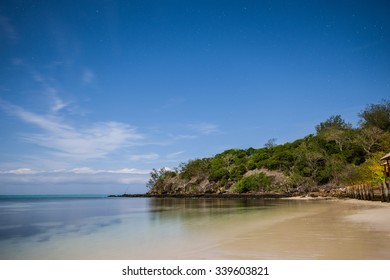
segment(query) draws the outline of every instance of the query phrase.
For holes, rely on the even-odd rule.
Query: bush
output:
[[[242,177],[246,172],[247,171],[246,167],[242,164],[241,165],[235,166],[233,167],[230,175],[230,179],[234,180],[232,181],[237,181],[242,178]]]
[[[271,185],[271,179],[264,173],[263,172],[245,177],[243,177],[237,184],[235,188],[235,189],[238,193],[242,193],[256,191],[263,191],[269,190],[269,189]]]

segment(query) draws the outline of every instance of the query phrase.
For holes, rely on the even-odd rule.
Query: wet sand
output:
[[[280,216],[266,222],[262,221],[257,223],[252,220],[250,225],[241,229],[229,236],[227,235],[214,245],[187,256],[188,258],[233,259],[285,259],[290,260],[295,259],[364,260],[390,259],[390,204],[375,202],[353,200],[303,199],[298,200],[309,200],[317,204],[312,205],[302,212],[299,208],[283,217]]]
[[[390,205],[377,202],[366,202],[354,200],[343,201],[339,200],[321,202],[325,207],[320,207],[299,217],[294,217],[273,225],[241,235],[235,242],[228,242],[224,250],[236,253],[231,255],[233,258],[278,259],[382,259],[390,259]],[[273,240],[278,242],[270,242],[266,240]]]

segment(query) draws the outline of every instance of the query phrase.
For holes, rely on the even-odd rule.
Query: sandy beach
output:
[[[361,205],[370,208],[368,209],[356,210],[356,213],[347,216],[346,218],[351,221],[356,223],[360,223],[370,227],[373,230],[386,232],[385,233],[390,236],[390,203],[385,203],[369,201],[351,200],[346,200],[341,203],[351,204],[357,206]]]
[[[390,204],[368,201],[305,197],[299,198],[285,199],[292,202],[272,213],[252,214],[242,218],[215,222],[211,225],[187,224],[186,229],[187,238],[190,237],[191,243],[179,236],[172,242],[168,241],[164,244],[159,244],[153,248],[154,253],[150,254],[143,250],[137,251],[146,259],[179,259],[276,259],[290,260],[299,259],[308,260],[312,259],[337,260],[369,260],[390,259]]]
[[[210,258],[247,259],[331,259],[335,260],[348,259],[354,260],[363,259],[390,259],[390,204],[386,203],[346,199],[348,200],[304,197],[306,198],[293,198],[288,200],[316,203],[303,211],[296,209],[289,214],[283,213],[283,217],[275,217],[271,220],[257,223],[253,221],[247,227],[243,227],[233,236],[227,236],[214,245]],[[203,258],[207,252],[201,254],[189,256],[193,258]]]

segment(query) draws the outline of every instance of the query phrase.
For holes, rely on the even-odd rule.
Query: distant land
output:
[[[262,148],[234,149],[227,150],[210,158],[194,159],[182,164],[173,170],[165,168],[155,169],[151,172],[151,177],[147,185],[148,191],[146,196],[184,196],[225,195],[254,194],[266,196],[289,196],[307,194],[322,196],[342,196],[345,192],[345,187],[360,184],[379,184],[386,179],[379,159],[390,152],[390,100],[383,100],[379,103],[367,105],[358,115],[360,120],[358,127],[354,127],[349,123],[345,122],[340,115],[333,115],[316,126],[316,133],[290,143],[276,145],[276,139],[270,139]]]

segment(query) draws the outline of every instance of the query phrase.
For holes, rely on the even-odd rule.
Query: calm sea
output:
[[[0,259],[389,259],[390,235],[344,218],[358,210],[356,206],[324,201],[267,200],[257,199],[165,199],[143,198],[110,198],[102,196],[0,196]],[[378,245],[378,238],[385,242]]]

